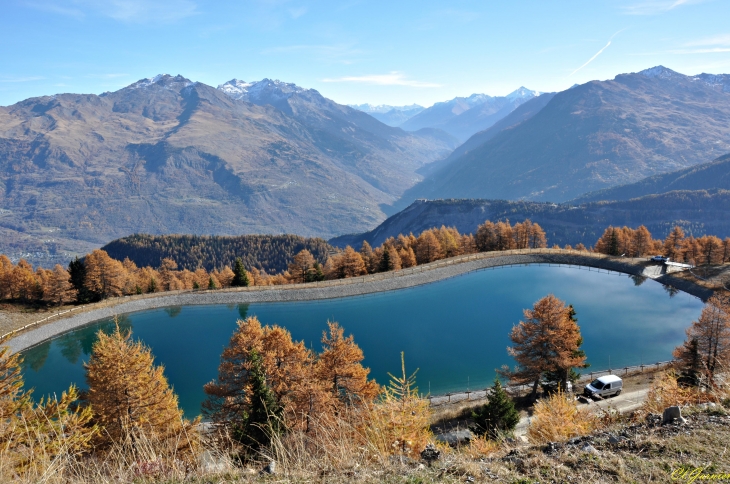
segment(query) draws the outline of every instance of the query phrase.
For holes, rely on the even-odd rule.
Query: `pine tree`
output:
[[[250,282],[246,271],[243,265],[242,259],[238,256],[235,261],[234,270],[234,276],[231,282],[231,287],[245,287],[249,286]]]
[[[88,388],[85,398],[93,410],[95,422],[104,429],[99,435],[98,444],[102,446],[124,443],[133,445],[141,435],[158,439],[177,439],[188,425],[182,418],[182,412],[178,407],[178,399],[169,386],[162,366],[155,366],[151,351],[141,343],[131,341],[131,332],[123,334],[117,324],[115,330],[109,335],[99,330],[89,361],[85,365]],[[180,442],[183,447],[190,442]]]
[[[218,288],[218,286],[215,281],[214,277],[212,275],[209,277],[208,286],[207,288],[210,290],[213,290]]]
[[[68,268],[69,276],[69,280],[76,292],[76,303],[83,304],[90,302],[91,296],[85,285],[86,274],[86,270],[83,262],[76,256],[75,260],[71,261]]]
[[[249,398],[250,402],[245,413],[241,418],[242,423],[233,426],[233,437],[247,448],[248,452],[255,452],[269,445],[273,436],[283,432],[282,409],[276,399],[273,392],[268,383],[261,356],[258,351],[254,350],[249,354],[250,369],[248,370]]]
[[[321,281],[325,280],[325,276],[322,267],[319,263],[315,261],[312,268],[308,271],[306,275],[305,282],[314,282]]]
[[[507,393],[502,386],[499,378],[495,378],[494,382],[488,397],[488,403],[484,405],[472,414],[474,422],[473,432],[479,435],[487,435],[491,438],[496,438],[501,435],[513,432],[520,420],[519,412],[515,408],[514,404]]]
[[[391,254],[389,248],[384,248],[380,262],[378,272],[386,272],[390,270],[391,262]]]

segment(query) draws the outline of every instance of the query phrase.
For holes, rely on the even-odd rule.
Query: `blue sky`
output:
[[[606,79],[660,64],[686,74],[730,72],[730,1],[716,0],[477,1],[396,1],[216,0],[2,0],[0,15],[0,105],[8,105],[29,97],[63,92],[96,93],[118,89],[137,80],[161,73],[177,74],[215,86],[234,77],[248,81],[269,77],[313,88],[340,103],[428,104],[477,92],[503,96],[522,85],[541,91],[554,91],[595,79]]]

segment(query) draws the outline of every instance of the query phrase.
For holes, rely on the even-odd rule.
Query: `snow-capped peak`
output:
[[[374,105],[367,103],[363,104],[357,105],[349,105],[347,106],[363,112],[370,113],[386,113],[392,111],[408,111],[418,109],[424,109],[423,107],[417,104],[408,105],[402,106],[395,106],[380,104],[382,105]]]
[[[649,78],[653,78],[668,79],[674,78],[679,76],[684,77],[683,75],[676,72],[663,66],[660,65],[640,71],[639,73]]]
[[[159,85],[168,89],[175,87],[181,87],[178,85],[182,83],[182,87],[187,87],[196,83],[180,75],[178,75],[173,77],[168,74],[159,74],[153,77],[140,80],[127,87],[131,89],[140,89],[149,87],[153,85]]]
[[[693,81],[698,81],[702,82],[708,86],[716,89],[718,88],[724,92],[730,93],[730,74],[712,74],[702,73],[692,78]]]
[[[248,88],[254,84],[245,81],[239,80],[235,78],[227,82],[218,86],[217,88],[222,91],[226,94],[232,97],[235,97],[243,95],[248,92]]]
[[[253,101],[263,96],[279,98],[289,98],[292,94],[307,91],[293,83],[287,83],[277,80],[266,79],[256,82],[247,82],[236,79],[234,79],[218,86],[218,89],[233,98]]]
[[[522,86],[505,97],[511,99],[530,99],[539,96],[541,93],[538,91],[530,90]]]

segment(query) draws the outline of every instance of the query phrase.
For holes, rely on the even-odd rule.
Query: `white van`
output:
[[[605,398],[621,394],[623,383],[621,378],[615,375],[607,375],[598,378],[589,384],[585,386],[584,395],[588,397],[599,396]]]

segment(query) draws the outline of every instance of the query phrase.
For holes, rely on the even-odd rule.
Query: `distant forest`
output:
[[[320,238],[307,238],[295,235],[252,235],[230,236],[164,235],[134,234],[111,242],[102,248],[113,258],[120,261],[128,258],[140,267],[159,267],[163,258],[169,258],[177,262],[178,268],[193,271],[201,267],[207,271],[234,266],[237,257],[241,258],[246,269],[250,270],[254,268],[265,270],[269,274],[280,273],[286,270],[296,254],[305,249],[309,251],[315,259],[323,265],[333,249],[326,241]]]

